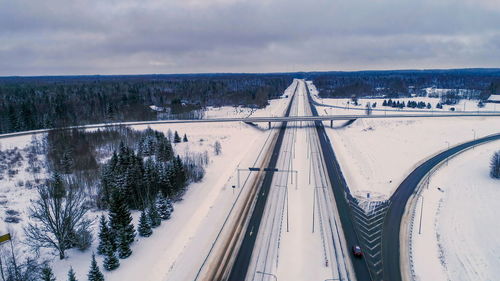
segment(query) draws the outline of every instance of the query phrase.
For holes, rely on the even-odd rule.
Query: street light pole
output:
[[[278,280],[277,276],[273,274],[260,271],[256,271],[256,273],[264,275],[272,276],[275,280],[275,281],[279,281]]]

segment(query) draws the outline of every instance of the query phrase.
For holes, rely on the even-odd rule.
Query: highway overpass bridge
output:
[[[59,128],[44,129],[2,134],[0,135],[0,139],[10,137],[33,134],[44,133],[52,130],[65,129],[85,129],[100,128],[122,126],[145,125],[166,124],[199,123],[241,122],[248,123],[268,123],[270,128],[271,123],[275,122],[326,121],[330,121],[330,126],[333,126],[333,121],[344,120],[369,119],[419,118],[445,118],[468,117],[500,117],[500,112],[493,113],[447,113],[403,114],[368,115],[333,115],[311,116],[299,116],[277,117],[259,117],[237,118],[221,118],[199,119],[162,120],[139,121],[127,122],[105,123],[88,125],[74,126]]]

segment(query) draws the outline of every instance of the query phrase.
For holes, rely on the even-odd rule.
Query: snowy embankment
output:
[[[150,125],[151,128],[165,133],[169,130],[187,134],[189,142],[176,144],[174,148],[175,152],[182,155],[187,153],[208,151],[211,159],[202,182],[190,184],[183,200],[175,204],[175,210],[171,219],[163,222],[161,226],[155,229],[153,235],[149,238],[136,237],[136,242],[132,244],[132,256],[124,260],[120,260],[121,266],[112,272],[106,272],[102,267],[102,257],[98,255],[98,262],[107,280],[192,280],[207,254],[230,209],[234,202],[238,192],[231,187],[236,184],[236,171],[238,166],[247,167],[252,165],[271,131],[240,123],[212,123],[210,124],[162,124]],[[24,171],[27,164],[23,163],[17,176],[0,179],[0,233],[9,232],[13,234],[15,246],[22,257],[32,254],[27,245],[20,243],[24,238],[23,227],[29,220],[28,208],[31,200],[37,197],[36,189],[28,189],[16,183],[33,177]],[[50,251],[43,251],[40,260],[47,260],[52,263],[54,271],[58,280],[64,280],[71,265],[75,271],[79,280],[86,280],[92,252],[97,248],[97,232],[98,224],[96,220],[93,227],[94,239],[91,249],[84,252],[69,249],[66,260],[60,260]],[[16,147],[21,149],[29,144],[32,135],[0,139],[0,149],[4,150]],[[253,113],[266,116],[270,113],[279,114],[284,111],[289,99],[272,100],[270,106],[257,110]],[[21,220],[19,223],[4,223],[8,209],[17,211]],[[222,144],[222,155],[214,155],[213,143],[217,140]],[[97,218],[102,212],[95,210],[90,213],[90,217]],[[134,225],[137,225],[139,213],[133,211]],[[286,93],[291,93],[295,86],[295,82],[287,89]],[[131,126],[135,129],[144,129],[149,126]],[[232,108],[222,109],[230,112]],[[45,171],[42,177],[48,177]]]
[[[413,119],[409,118],[391,119],[360,119],[349,125],[342,127],[345,121],[334,121],[334,129],[330,128],[330,122],[324,122],[325,127],[341,166],[342,171],[353,194],[359,198],[367,198],[369,192],[370,199],[381,200],[388,199],[402,181],[419,163],[440,151],[446,149],[450,146],[480,137],[499,132],[500,117],[455,117],[451,118],[431,118]],[[319,115],[340,114],[348,114],[346,109],[330,108],[317,107]],[[312,84],[311,94],[316,95],[317,91]]]
[[[374,103],[376,104],[371,114],[375,115],[394,114],[405,114],[406,111],[410,114],[414,114],[419,112],[426,113],[431,113],[440,114],[438,113],[467,112],[471,113],[478,112],[500,112],[500,104],[492,103],[484,103],[482,107],[478,107],[479,100],[462,99],[455,105],[442,105],[443,109],[437,109],[436,105],[441,102],[441,99],[437,97],[421,97],[399,98],[392,98],[393,101],[405,102],[405,106],[409,101],[422,102],[432,105],[430,109],[426,108],[413,108],[405,107],[401,109],[395,108],[388,106],[383,106],[384,99],[388,102],[389,98],[362,98],[358,99],[358,105],[354,105],[351,99],[345,98],[340,98],[336,99],[330,98],[321,98],[318,96],[318,92],[314,84],[310,81],[308,81],[311,93],[315,101],[321,104],[333,106],[333,107],[326,106],[324,107],[319,106],[324,114],[365,114],[366,110],[366,104],[369,103],[372,107]],[[456,109],[453,111],[449,110],[452,108]]]
[[[413,211],[411,243],[410,251],[412,259],[413,280],[497,280],[500,273],[500,220],[498,220],[498,198],[500,198],[500,180],[489,177],[489,163],[494,152],[500,150],[500,140],[482,145],[464,152],[449,160],[448,164],[444,163],[430,178],[428,185],[424,184]]]
[[[239,106],[237,107],[226,106],[220,107],[208,107],[205,112],[205,119],[218,118],[227,118],[231,117],[238,118],[257,117],[282,116],[284,110],[287,104],[282,102],[283,98],[279,99],[274,99],[269,101],[269,105],[265,108],[260,109],[244,107]],[[295,83],[291,84],[295,86]]]
[[[460,113],[466,112],[470,113],[483,112],[500,112],[500,104],[490,103],[485,103],[483,107],[477,107],[478,101],[476,100],[461,100],[457,105],[442,105],[443,109],[436,109],[436,105],[441,102],[439,98],[425,97],[413,97],[411,98],[405,98],[391,99],[394,101],[404,102],[406,106],[408,101],[422,102],[431,104],[431,109],[424,108],[420,109],[418,108],[404,107],[403,109],[399,109],[388,106],[383,106],[384,99],[377,98],[369,99],[364,99],[362,98],[358,99],[358,105],[353,105],[351,99],[332,99],[328,98],[322,99],[317,98],[316,101],[322,104],[338,107],[344,107],[343,114],[365,114],[366,110],[366,104],[370,103],[372,106],[375,102],[377,107],[373,108],[372,114],[376,115],[391,114],[403,114],[406,112],[412,113],[412,114],[421,112],[424,113],[433,113],[437,114],[442,113],[447,113],[447,114],[455,112]],[[329,113],[334,111],[338,108],[326,107],[325,108]],[[451,112],[450,108],[455,108],[455,110]]]

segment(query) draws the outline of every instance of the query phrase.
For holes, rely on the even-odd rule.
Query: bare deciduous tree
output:
[[[33,220],[24,229],[27,239],[27,244],[33,247],[37,251],[41,248],[55,248],[59,253],[60,259],[64,259],[66,250],[78,244],[79,235],[82,231],[88,229],[91,222],[85,219],[88,208],[84,203],[85,198],[82,192],[73,187],[67,188],[59,175],[55,174],[46,184],[38,187],[38,193],[39,197],[30,208],[30,213]]]

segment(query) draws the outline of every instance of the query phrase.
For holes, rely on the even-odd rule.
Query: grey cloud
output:
[[[491,57],[498,58],[500,53],[499,44],[500,9],[491,9],[492,1],[484,0],[479,4],[469,0],[412,1],[402,0],[317,0],[313,1],[281,0],[183,0],[147,1],[125,0],[121,1],[83,0],[68,1],[62,0],[34,1],[25,0],[9,1],[0,1],[0,75],[83,74],[210,72],[254,72],[332,69],[462,67],[499,67]]]

